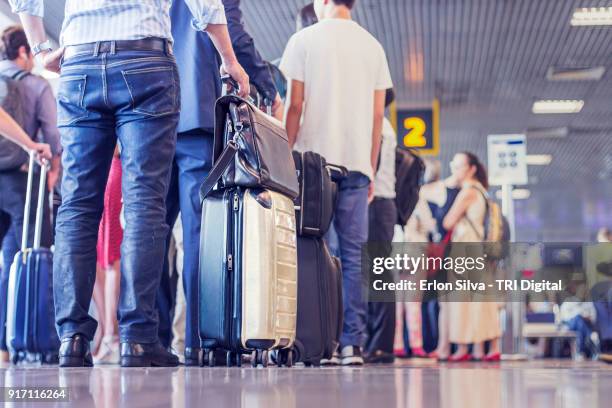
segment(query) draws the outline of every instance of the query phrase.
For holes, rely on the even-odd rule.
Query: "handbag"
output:
[[[440,242],[430,242],[427,247],[426,253],[428,259],[436,258],[440,258],[444,259],[449,254],[451,238],[454,230],[449,230]],[[434,268],[435,262],[428,262],[427,276],[432,277],[439,271]]]
[[[222,189],[238,186],[248,188],[265,188],[285,195],[294,200],[298,195],[299,190],[295,166],[285,130],[280,122],[263,112],[252,103],[234,94],[227,94],[218,99],[215,106],[215,124],[213,158],[214,166],[199,190],[202,201],[212,191],[217,182]],[[233,81],[224,77],[223,81]]]

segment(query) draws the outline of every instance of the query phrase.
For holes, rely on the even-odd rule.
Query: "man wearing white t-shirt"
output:
[[[328,162],[345,166],[350,171],[349,176],[339,184],[338,202],[334,217],[331,234],[337,236],[337,244],[331,241],[332,251],[340,256],[343,265],[344,323],[340,346],[343,365],[362,365],[361,348],[365,342],[367,306],[363,296],[364,281],[361,270],[361,247],[368,239],[368,201],[373,195],[373,179],[380,149],[385,97],[385,90],[393,86],[384,49],[375,38],[351,19],[351,10],[356,0],[315,0],[314,7],[320,22],[297,33],[290,39],[282,59],[280,67],[290,81],[286,127],[290,142],[297,151],[314,151],[325,157]]]

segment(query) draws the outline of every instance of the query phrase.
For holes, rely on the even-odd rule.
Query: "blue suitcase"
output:
[[[11,270],[10,284],[11,288],[8,298],[9,303],[7,321],[8,341],[11,354],[11,361],[15,364],[20,361],[33,359],[48,364],[54,364],[58,362],[58,355],[60,343],[55,327],[52,274],[52,262],[53,256],[50,249],[40,247],[43,212],[43,206],[45,201],[47,165],[42,165],[41,172],[35,226],[34,242],[32,248],[27,247],[27,243],[35,159],[31,154],[29,167],[28,188],[24,213],[24,223],[21,250],[15,257]]]

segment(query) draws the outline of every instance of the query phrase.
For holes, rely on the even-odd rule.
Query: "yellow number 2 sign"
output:
[[[421,148],[427,146],[427,138],[426,140],[425,135],[427,128],[427,124],[422,118],[418,117],[409,117],[404,120],[404,130],[410,131],[404,136],[403,141],[404,146],[409,147],[414,147]]]
[[[432,108],[416,109],[391,109],[391,119],[397,130],[397,139],[399,148],[408,149],[415,149],[422,155],[438,156],[439,152],[439,104],[436,99],[433,104]]]

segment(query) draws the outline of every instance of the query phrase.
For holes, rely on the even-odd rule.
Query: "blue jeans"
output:
[[[177,140],[176,154],[174,159],[169,191],[166,201],[167,209],[167,224],[174,225],[180,211],[183,230],[183,245],[184,249],[183,270],[183,284],[186,300],[186,322],[185,347],[196,348],[200,347],[200,341],[198,327],[198,288],[199,248],[201,224],[201,204],[199,194],[200,187],[212,167],[213,153],[213,132],[197,131],[179,134]],[[171,332],[172,320],[170,310],[172,306],[172,287],[162,287],[158,296],[158,303],[160,318],[163,323],[163,331],[160,326],[160,337],[162,344],[167,345],[171,344]],[[162,279],[162,286],[170,286],[171,279]],[[163,264],[167,268],[168,262]],[[169,273],[165,269],[164,274]]]
[[[577,333],[576,342],[577,342],[576,346],[579,353],[587,355],[594,350],[589,346],[591,342],[590,338],[593,331],[591,324],[583,317],[581,315],[577,315],[569,320],[562,322],[567,326],[569,330],[575,331]]]
[[[171,53],[159,51],[121,51],[114,53],[90,53],[78,55],[63,61],[58,96],[58,121],[63,149],[62,203],[57,216],[54,274],[54,289],[56,322],[60,339],[79,333],[92,340],[98,323],[88,314],[95,278],[98,229],[103,207],[103,196],[116,143],[121,146],[122,188],[126,225],[121,250],[121,289],[118,310],[120,340],[144,343],[157,342],[158,319],[155,301],[161,275],[169,227],[166,223],[165,201],[175,149],[180,105],[180,85],[174,58]]]
[[[361,262],[361,251],[368,238],[368,189],[370,182],[369,178],[362,173],[350,172],[347,178],[339,184],[337,203],[331,228],[326,237],[332,253],[340,258],[342,263],[343,285],[344,323],[340,342],[341,346],[353,345],[363,347],[366,341],[367,329],[367,303],[365,294],[366,286],[365,278],[362,273]]]

